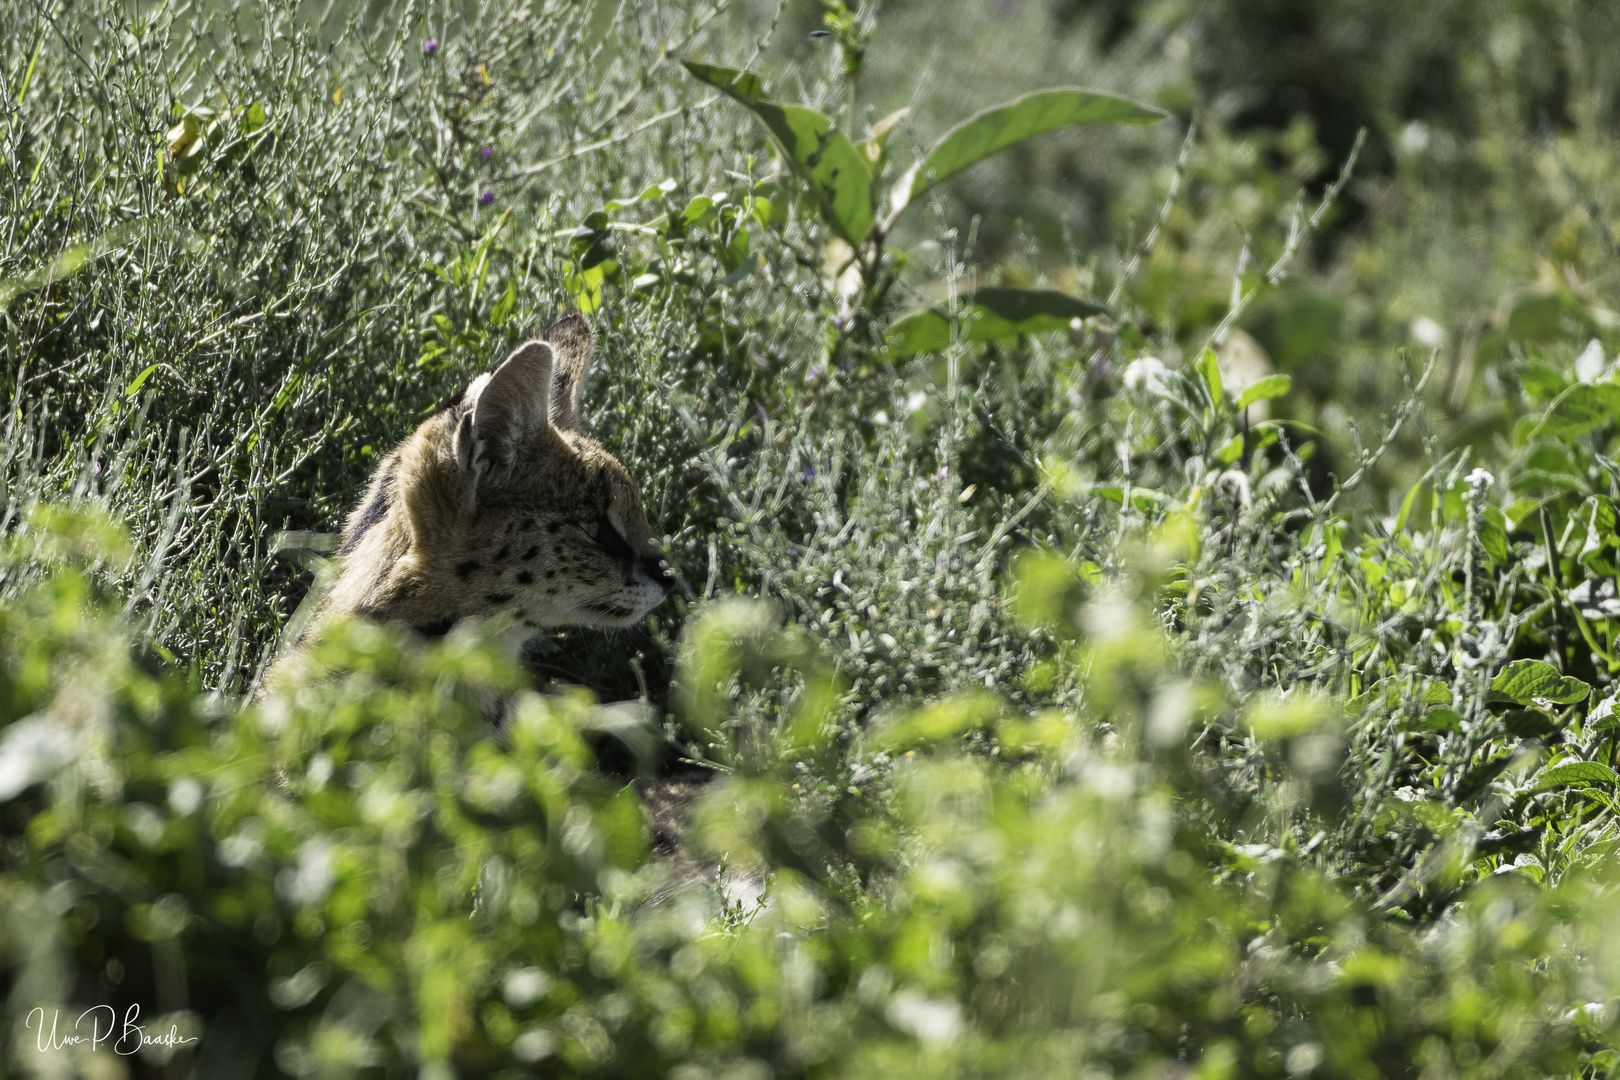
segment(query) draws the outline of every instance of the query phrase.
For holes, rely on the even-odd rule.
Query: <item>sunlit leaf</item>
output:
[[[1551,664],[1536,660],[1517,660],[1506,665],[1491,682],[1491,691],[1520,704],[1530,704],[1538,698],[1556,703],[1567,704],[1585,700],[1590,693],[1591,687],[1580,679],[1561,675]]]
[[[1218,357],[1213,349],[1207,348],[1200,354],[1195,366],[1203,380],[1212,403],[1220,403],[1224,393],[1223,381],[1219,368]]]
[[[833,127],[831,120],[811,108],[773,103],[759,96],[762,88],[759,78],[750,73],[683,61],[692,75],[721,90],[753,111],[767,127],[788,165],[806,182],[820,205],[824,218],[840,237],[857,244],[871,234],[875,220],[868,163],[845,134]]]
[[[929,151],[923,160],[906,173],[894,187],[890,201],[896,213],[919,195],[974,164],[1010,146],[1037,135],[1067,126],[1101,124],[1115,125],[1155,123],[1168,114],[1116,96],[1074,88],[1039,91],[980,112],[947,133]]]
[[[143,369],[129,385],[125,392],[125,397],[133,397],[140,389],[160,364],[154,363]]]
[[[683,60],[683,65],[696,77],[745,103],[763,99],[763,80],[756,74],[743,70]]]
[[[263,105],[256,102],[247,107],[242,113],[240,123],[240,130],[243,135],[250,135],[262,128],[267,122],[267,115]]]
[[[1597,762],[1578,761],[1564,763],[1547,769],[1541,773],[1537,779],[1539,788],[1563,784],[1600,784],[1611,787],[1617,784],[1617,774],[1607,766]]]
[[[1287,394],[1291,388],[1291,378],[1286,375],[1271,375],[1260,379],[1243,390],[1237,399],[1237,406],[1240,410],[1261,400],[1276,398]]]

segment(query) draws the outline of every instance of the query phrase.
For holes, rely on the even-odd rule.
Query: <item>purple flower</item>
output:
[[[807,374],[810,379],[819,379],[825,376],[826,372],[822,365],[816,364],[811,367]]]
[[[430,56],[436,53],[439,47],[437,40],[433,38],[429,38],[424,42],[423,47],[424,53]]]
[[[99,479],[102,474],[102,463],[98,460],[92,460],[92,472],[94,477]]]
[[[480,197],[480,202],[487,206],[492,204],[496,199],[495,193],[491,190],[485,190]]]
[[[493,148],[486,146],[479,152],[482,159],[487,160],[493,155]]]
[[[806,466],[801,473],[801,481],[807,484],[812,482],[816,477],[816,470],[810,466]]]

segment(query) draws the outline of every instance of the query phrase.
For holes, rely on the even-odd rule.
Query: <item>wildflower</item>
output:
[[[493,151],[493,147],[485,146],[480,152],[480,157],[485,160],[491,158]]]
[[[435,38],[428,38],[423,45],[423,50],[425,54],[431,56],[437,52],[439,44]]]
[[[807,377],[812,380],[820,379],[825,376],[826,372],[825,368],[821,364],[816,364],[811,366],[807,373]]]
[[[495,193],[491,190],[485,190],[480,197],[480,202],[486,206],[490,205],[495,201],[496,197]]]
[[[1445,342],[1445,332],[1442,326],[1432,318],[1425,316],[1421,316],[1413,320],[1410,330],[1413,340],[1423,347],[1434,349],[1440,348]]]
[[[805,466],[801,473],[801,481],[806,484],[811,483],[816,477],[816,470],[811,466]]]

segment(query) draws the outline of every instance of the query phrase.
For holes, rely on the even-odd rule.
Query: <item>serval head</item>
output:
[[[318,611],[315,623],[345,614],[406,625],[428,636],[441,635],[460,619],[508,613],[528,629],[565,625],[624,626],[640,620],[662,601],[672,586],[634,484],[624,467],[597,442],[579,431],[579,391],[593,339],[583,316],[567,316],[512,352],[494,371],[481,375],[384,458],[342,531],[342,568]]]

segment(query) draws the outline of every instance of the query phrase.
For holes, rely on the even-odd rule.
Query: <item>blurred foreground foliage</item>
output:
[[[1616,909],[1604,870],[1569,871],[1554,885],[1517,872],[1491,875],[1481,851],[1451,844],[1424,884],[1451,891],[1443,917],[1415,920],[1320,863],[1321,839],[1293,826],[1327,819],[1353,777],[1333,767],[1355,723],[1338,699],[1307,691],[1240,704],[1218,681],[1186,675],[1144,601],[1163,580],[1137,575],[1077,606],[1044,604],[1045,629],[1078,643],[1065,665],[1085,687],[1086,706],[1028,712],[983,691],[888,715],[853,746],[836,739],[837,678],[766,610],[733,601],[703,615],[689,657],[689,722],[716,731],[729,711],[724,690],[798,656],[798,693],[767,753],[742,754],[699,798],[684,861],[649,857],[637,800],[592,769],[589,735],[612,721],[585,700],[520,692],[506,739],[490,738],[469,691],[517,686],[517,674],[469,634],[424,646],[372,625],[340,626],[316,647],[317,676],[244,711],[226,709],[162,666],[131,654],[125,623],[85,570],[106,528],[92,515],[60,516],[24,534],[69,552],[4,609],[0,686],[7,835],[0,886],[11,1062],[37,1076],[176,1069],[249,1076],[799,1075],[1158,1075],[1174,1067],[1199,1076],[1582,1075],[1613,1063]],[[61,1035],[97,1004],[117,1012],[89,1014],[105,1041],[38,1050],[42,1022]],[[146,1034],[200,1038],[181,1047],[116,1042],[134,1004]],[[1466,812],[1437,806],[1426,824],[1452,839],[1466,835]],[[858,768],[854,784],[808,784],[831,757]]]

